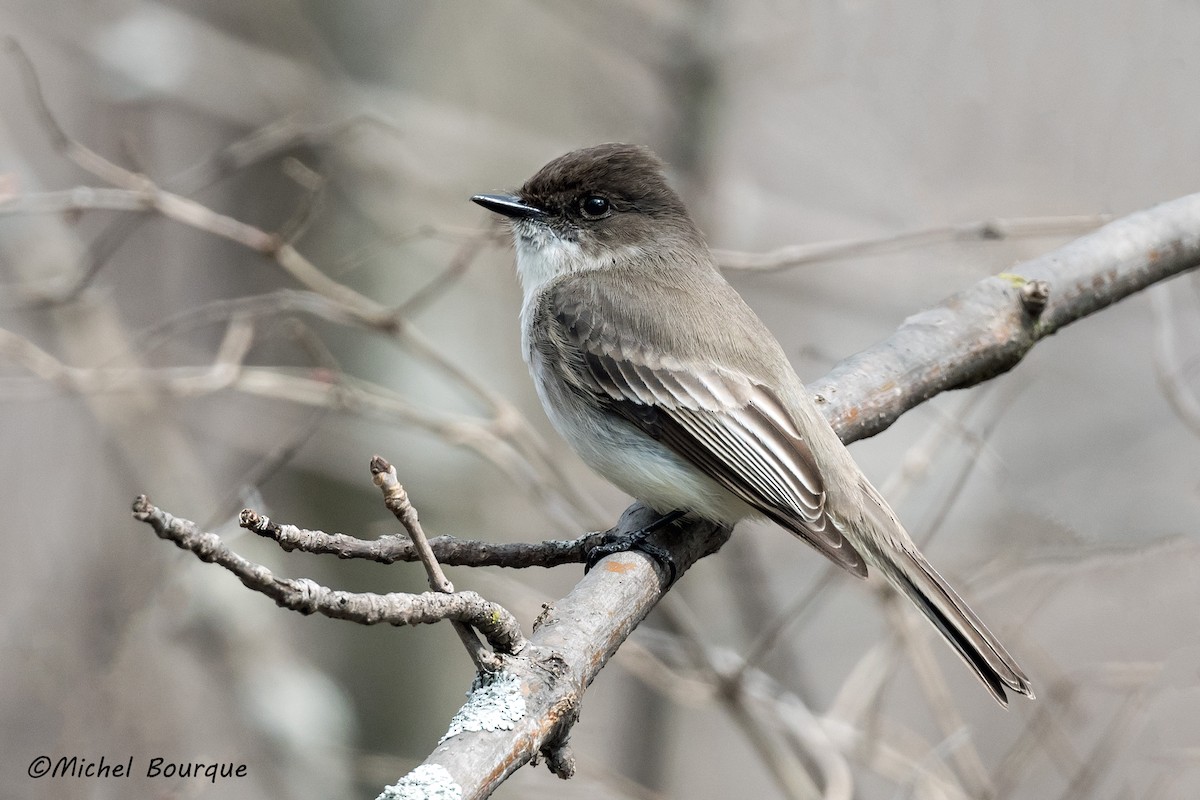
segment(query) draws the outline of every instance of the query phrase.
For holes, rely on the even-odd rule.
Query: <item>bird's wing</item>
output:
[[[727,367],[683,362],[646,345],[645,320],[632,320],[619,308],[606,308],[604,295],[581,298],[578,292],[549,292],[541,305],[539,325],[543,332],[536,346],[558,351],[550,355],[567,371],[572,390],[593,396],[599,403],[677,453],[742,500],[810,543],[837,564],[858,576],[866,576],[866,562],[838,530],[826,512],[824,484],[810,448],[773,388]]]

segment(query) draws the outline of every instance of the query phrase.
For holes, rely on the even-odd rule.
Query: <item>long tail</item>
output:
[[[891,583],[917,606],[975,673],[1001,705],[1008,706],[1005,687],[1033,699],[1034,695],[1029,679],[1005,648],[977,616],[918,551],[898,550],[892,563],[881,570]]]
[[[882,514],[874,519],[880,528],[899,529],[900,537],[890,537],[887,546],[877,545],[869,548],[868,560],[926,616],[978,677],[1001,705],[1008,706],[1006,687],[1020,694],[1033,698],[1034,694],[1028,677],[999,641],[954,590],[915,548],[889,508],[872,486],[867,484],[864,490],[866,505],[870,511],[874,505]]]

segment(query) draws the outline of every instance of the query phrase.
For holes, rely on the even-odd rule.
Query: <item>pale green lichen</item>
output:
[[[444,767],[434,764],[422,764],[400,779],[397,783],[384,788],[376,800],[462,800],[463,791]]]
[[[527,714],[519,678],[510,674],[501,672],[487,677],[477,677],[467,702],[452,718],[447,732],[441,739],[439,744],[461,733],[469,731],[487,731],[512,730],[517,722]]]

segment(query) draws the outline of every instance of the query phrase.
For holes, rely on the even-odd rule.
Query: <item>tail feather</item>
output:
[[[1033,699],[1034,694],[1028,677],[999,641],[954,590],[917,550],[887,504],[870,483],[863,479],[862,486],[866,520],[873,529],[873,536],[867,537],[865,555],[876,568],[927,617],[1001,705],[1007,706],[1006,688]]]
[[[1033,698],[1034,694],[1028,677],[999,641],[950,586],[918,552],[905,549],[891,565],[892,569],[883,568],[885,575],[933,624],[984,684],[999,703],[1007,706],[1006,687],[1020,694]]]

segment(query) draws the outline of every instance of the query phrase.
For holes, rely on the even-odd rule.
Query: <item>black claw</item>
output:
[[[610,550],[611,543],[599,545],[588,552],[585,564],[585,575],[604,557],[618,551],[614,550]]]
[[[654,559],[667,573],[667,580],[665,586],[669,587],[673,585],[678,576],[678,569],[674,559],[668,550],[643,540],[634,545],[634,549],[639,550]]]
[[[624,536],[617,537],[592,549],[588,554],[585,566],[585,573],[591,570],[602,558],[615,553],[638,550],[648,555],[662,566],[668,575],[667,586],[672,586],[678,575],[678,569],[672,556],[666,549],[646,541],[647,537],[684,516],[686,512],[678,509],[661,517],[645,527]]]

